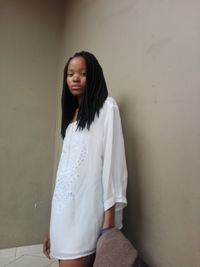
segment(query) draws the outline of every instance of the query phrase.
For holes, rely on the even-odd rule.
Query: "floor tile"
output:
[[[23,256],[22,256],[15,261],[10,263],[11,264],[6,265],[6,267],[8,266],[9,267],[44,267],[48,266],[52,263],[54,263],[54,260],[50,260],[45,257],[29,256],[25,256],[27,255]]]
[[[60,267],[58,265],[58,261],[57,260],[54,262],[47,266],[50,267]]]
[[[7,249],[0,249],[0,257],[10,257],[15,256],[15,254],[16,248],[9,248]]]
[[[16,250],[16,256],[26,255],[27,253],[28,255],[41,254],[42,252],[42,248],[43,250],[42,244],[37,244],[39,245],[33,245],[27,246],[17,247]]]
[[[20,257],[16,257],[12,256],[14,257],[0,257],[0,267],[3,267],[9,263],[10,263],[18,259]]]

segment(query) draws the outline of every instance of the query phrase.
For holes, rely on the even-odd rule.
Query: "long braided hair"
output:
[[[66,129],[70,122],[77,107],[79,107],[77,118],[77,129],[82,130],[86,127],[89,131],[91,125],[94,120],[96,113],[99,117],[99,112],[103,105],[105,100],[108,96],[108,92],[105,80],[102,69],[98,61],[94,55],[90,53],[85,51],[77,52],[71,57],[70,57],[65,66],[64,71],[63,84],[63,88],[61,100],[62,113],[61,126],[61,135],[64,140]],[[83,57],[86,62],[86,87],[83,93],[81,102],[79,106],[78,102],[78,97],[72,95],[68,87],[67,82],[67,74],[69,62],[75,57]]]

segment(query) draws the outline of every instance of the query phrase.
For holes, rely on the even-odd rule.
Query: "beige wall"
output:
[[[199,204],[200,196],[199,192],[200,184],[199,176],[200,170],[200,128],[199,124],[200,104],[199,77],[200,59],[199,13],[200,5],[199,1],[156,1],[111,0],[95,1],[85,0],[81,1],[69,1],[66,8],[65,23],[65,32],[61,54],[60,76],[62,80],[62,69],[67,58],[77,50],[87,50],[92,52],[96,55],[103,67],[110,93],[119,102],[125,138],[129,176],[128,195],[129,204],[125,213],[125,232],[152,267],[198,267],[200,260],[200,219]],[[60,144],[59,130],[57,127],[57,144]],[[60,127],[60,115],[58,111],[58,121]]]
[[[54,1],[13,1],[0,1],[0,28],[1,32],[0,55],[0,126],[0,165],[0,246],[5,247],[40,242],[42,237],[48,226],[51,191],[51,181],[55,175],[61,148],[60,127],[60,98],[62,83],[63,67],[68,57],[78,50],[88,50],[95,54],[103,67],[109,90],[111,96],[115,97],[120,107],[124,133],[129,176],[128,195],[129,204],[125,211],[124,231],[152,267],[198,267],[200,260],[200,215],[199,211],[200,131],[198,120],[200,110],[199,71],[200,67],[199,2],[194,0],[158,1],[109,0],[93,1],[86,0],[78,1],[66,1],[65,20],[62,24],[63,1],[59,1],[59,5]],[[54,140],[56,136],[55,151]]]
[[[55,139],[56,102],[58,70],[58,56],[60,52],[60,40],[62,29],[63,7],[64,1],[60,1],[59,6],[55,1],[41,0],[43,1],[11,0],[7,1],[0,1],[0,248],[41,243],[49,222],[49,210],[51,195],[51,182],[53,178],[54,147]]]

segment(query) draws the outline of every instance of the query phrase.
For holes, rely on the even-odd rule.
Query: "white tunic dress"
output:
[[[50,227],[51,257],[59,259],[73,259],[85,256],[95,252],[96,244],[103,221],[104,211],[115,205],[116,209],[115,220],[115,226],[122,229],[122,210],[127,204],[126,196],[127,178],[127,171],[124,142],[120,116],[118,106],[114,98],[108,96],[100,110],[99,117],[97,115],[89,130],[85,129],[82,131],[76,130],[77,122],[70,123],[66,130],[66,134],[63,143],[61,156],[57,172],[55,188],[52,200]]]

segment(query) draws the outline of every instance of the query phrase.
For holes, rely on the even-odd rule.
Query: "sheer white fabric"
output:
[[[116,209],[115,222],[116,227],[122,228],[122,215],[123,209],[127,204],[126,194],[127,180],[127,171],[124,142],[120,116],[118,106],[114,98],[108,96],[98,116],[97,115],[89,130],[85,129],[82,132],[76,129],[77,123],[73,122],[67,127],[57,172],[56,181],[52,202],[50,225],[51,256],[60,259],[73,259],[85,256],[94,253],[98,236],[103,222],[104,211],[115,205]]]

